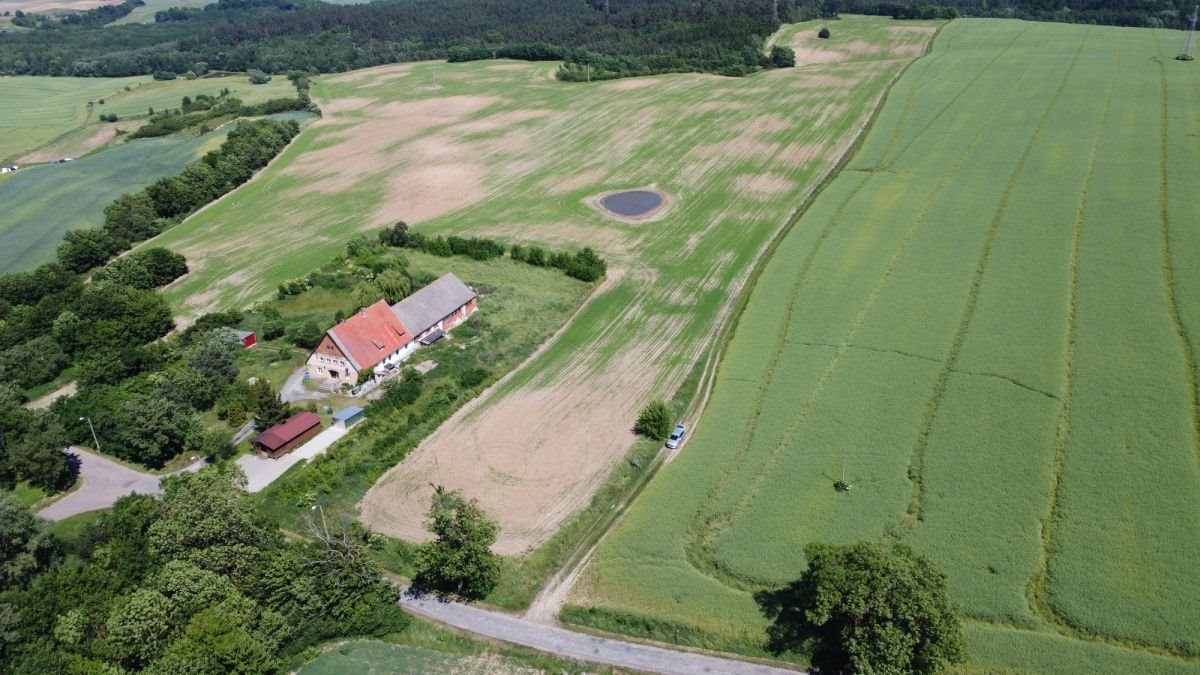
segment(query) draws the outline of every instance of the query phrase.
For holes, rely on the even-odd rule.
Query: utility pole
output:
[[[437,77],[437,67],[435,64],[432,68],[432,72],[433,88],[438,88]]]
[[[587,82],[590,83],[590,76],[591,66],[589,62],[586,66],[587,68]]]
[[[80,417],[78,421],[87,421],[94,441],[96,450],[100,452],[101,450],[97,435],[94,429],[91,418],[86,416],[84,417]]]
[[[1175,59],[1185,61],[1190,61],[1194,58],[1192,54],[1195,44],[1195,34],[1197,26],[1197,20],[1200,15],[1200,5],[1196,5],[1190,17],[1190,23],[1187,35],[1185,38],[1183,49]]]
[[[329,536],[326,519],[323,508],[320,504],[315,504],[310,508],[313,510],[319,510],[321,516],[322,524],[326,539],[328,542]]]

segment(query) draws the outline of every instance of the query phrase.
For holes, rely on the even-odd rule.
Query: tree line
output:
[[[220,0],[199,10],[173,10],[159,14],[155,24],[104,27],[68,27],[0,36],[0,74],[123,76],[162,72],[187,73],[197,61],[219,70],[335,72],[404,61],[457,58],[508,55],[519,59],[534,55],[534,45],[545,45],[571,62],[594,61],[608,72],[664,72],[668,70],[702,70],[740,75],[763,66],[761,47],[784,19],[821,17],[825,5],[817,0],[779,0],[777,16],[771,2],[746,3],[740,0],[594,0],[572,4],[547,0],[389,0],[353,6],[283,0]]]
[[[7,385],[0,388],[0,488],[24,481],[52,492],[72,484],[75,469],[62,449],[70,443],[92,444],[92,424],[105,452],[150,466],[159,466],[186,449],[204,455],[221,456],[229,451],[228,434],[204,428],[195,413],[209,409],[231,388],[239,370],[232,357],[242,346],[228,328],[185,339],[159,340],[175,327],[171,308],[155,290],[188,272],[184,256],[159,247],[142,249],[117,258],[113,256],[154,235],[216,197],[248,179],[254,170],[266,164],[298,131],[296,123],[263,120],[238,124],[222,146],[176,176],[162,179],[138,193],[122,195],[106,208],[103,227],[68,232],[57,252],[58,260],[31,271],[0,275],[0,371]],[[51,382],[71,368],[80,390],[73,396],[55,401],[48,411],[27,411],[20,391]],[[275,393],[239,391],[244,411],[277,409]]]
[[[994,18],[1009,18],[1026,20],[1158,28],[1162,27],[1185,29],[1192,4],[1191,0],[940,0],[935,3],[919,0],[829,0],[836,3],[836,10],[841,12],[890,16],[901,19],[946,19],[960,16]]]
[[[396,590],[382,578],[372,556],[373,538],[359,526],[311,521],[302,541],[288,541],[262,517],[242,488],[245,479],[237,468],[213,468],[165,479],[162,498],[140,495],[123,496],[109,512],[73,536],[55,537],[7,492],[0,495],[0,620],[0,663],[6,673],[110,673],[125,672],[210,674],[287,672],[289,663],[303,661],[305,651],[329,639],[348,635],[379,636],[403,630],[411,621],[396,603]]]

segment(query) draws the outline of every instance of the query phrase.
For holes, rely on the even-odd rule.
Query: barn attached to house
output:
[[[411,332],[420,344],[427,345],[435,342],[477,310],[477,294],[452,273],[448,273],[432,283],[392,306],[392,310],[398,318]]]
[[[413,336],[397,318],[385,300],[380,300],[329,329],[307,360],[307,367],[310,378],[357,384],[360,371],[370,369],[379,370],[398,363],[408,356],[417,346]]]
[[[357,384],[360,372],[371,369],[375,375],[382,375],[394,369],[420,346],[434,343],[477,310],[477,294],[453,274],[447,274],[392,306],[382,300],[362,310],[329,330],[307,360],[307,368],[310,378]]]
[[[319,433],[321,429],[321,421],[319,416],[311,412],[300,412],[282,423],[271,427],[261,433],[250,440],[250,444],[259,455],[275,459],[291,451]]]

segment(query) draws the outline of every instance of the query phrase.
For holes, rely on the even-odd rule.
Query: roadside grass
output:
[[[45,491],[40,488],[32,486],[26,482],[21,482],[16,485],[12,493],[23,507],[32,508],[35,504],[46,496]]]
[[[200,94],[217,95],[223,87],[247,104],[261,102],[271,98],[294,97],[296,91],[285,77],[275,77],[265,85],[250,85],[245,75],[221,78],[157,81],[148,76],[117,78],[87,78],[24,76],[0,78],[0,163],[8,163],[90,122],[101,114],[116,114],[122,119],[147,116],[150,106],[158,110],[178,107],[183,96],[195,97]],[[96,103],[90,112],[86,109],[89,101]]]
[[[69,549],[86,528],[100,520],[104,515],[108,513],[110,509],[101,509],[78,514],[61,520],[49,522],[46,527],[48,532],[66,543]]]
[[[1174,73],[1154,31],[960,20],[945,27],[933,50],[898,82],[865,144],[780,245],[755,289],[719,371],[711,402],[684,454],[662,471],[599,549],[562,618],[601,629],[760,654],[767,624],[751,594],[799,577],[806,542],[893,538],[910,543],[947,573],[952,593],[971,621],[972,668],[1046,672],[1200,672],[1200,542],[1188,534],[1200,527],[1195,355],[1200,303],[1195,271],[1184,263],[1200,246],[1183,180],[1199,153],[1172,141],[1197,125],[1174,106],[1196,101],[1197,82]],[[851,491],[838,494],[832,487],[844,464]]]
[[[475,638],[414,616],[411,625],[403,632],[387,636],[381,640],[353,640],[330,645],[318,656],[294,671],[301,675],[337,675],[353,673],[370,673],[385,674],[446,672],[461,673],[514,673],[547,672],[570,674],[619,672],[610,667],[556,658],[535,650],[499,642]]]

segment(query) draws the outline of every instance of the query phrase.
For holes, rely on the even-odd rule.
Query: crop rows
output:
[[[1120,672],[1121,668],[1185,672],[1196,665],[1136,649],[1200,654],[1200,541],[1200,456],[1197,445],[1195,343],[1200,315],[1200,277],[1186,261],[1200,256],[1197,207],[1185,198],[1187,177],[1200,162],[1195,144],[1173,142],[1200,127],[1190,110],[1200,88],[1168,59],[1156,63],[1152,31],[963,21],[944,28],[931,57],[901,80],[851,170],[835,180],[781,245],[755,290],[719,372],[709,407],[685,452],[664,470],[597,553],[576,600],[609,613],[685,625],[729,646],[745,645],[762,625],[749,591],[795,579],[803,569],[806,542],[898,537],[930,556],[949,576],[951,591],[969,616],[998,626],[970,630],[969,639],[991,665],[1065,671]],[[1029,660],[1014,645],[1044,649],[1051,638],[1066,644]],[[852,491],[842,495],[831,489],[844,463]]]

